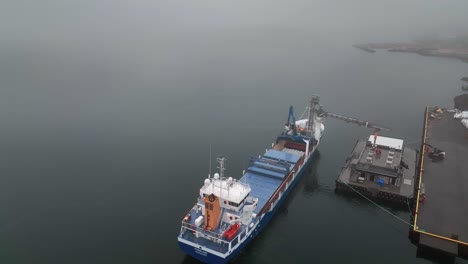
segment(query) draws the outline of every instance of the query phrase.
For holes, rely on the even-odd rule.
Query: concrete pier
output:
[[[468,259],[468,130],[457,120],[453,118],[454,113],[445,111],[436,112],[435,108],[426,108],[423,132],[423,143],[421,149],[421,157],[419,163],[418,183],[415,189],[414,220],[413,226],[410,230],[410,240],[421,248],[428,248],[439,251],[451,256],[459,256]],[[435,148],[444,151],[446,156],[442,159],[433,157],[430,153]]]

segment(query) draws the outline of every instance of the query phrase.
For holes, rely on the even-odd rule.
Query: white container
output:
[[[199,216],[195,221],[195,225],[199,227],[203,222],[204,218],[203,216]]]
[[[461,122],[467,129],[468,127],[468,119],[462,119]]]
[[[459,112],[455,114],[454,113],[454,118],[459,119],[464,119],[468,118],[468,111],[462,111],[464,112]]]

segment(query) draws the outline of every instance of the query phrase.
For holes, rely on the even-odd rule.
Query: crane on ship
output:
[[[299,134],[305,134],[309,132],[313,131],[313,126],[315,118],[319,118],[320,119],[328,117],[344,121],[348,123],[353,123],[359,126],[363,126],[367,128],[373,129],[374,139],[374,146],[378,135],[379,131],[385,131],[389,132],[392,130],[390,128],[377,124],[373,122],[366,121],[355,118],[333,113],[324,110],[322,105],[320,104],[318,95],[313,95],[310,101],[310,105],[302,114],[299,121],[296,120],[294,113],[294,109],[292,105],[289,108],[288,118],[285,127],[288,132],[294,136],[297,136],[299,132]],[[308,112],[308,116],[307,119],[303,119],[304,115]],[[305,123],[302,121],[307,121]]]
[[[287,130],[292,132],[293,135],[297,135],[296,120],[294,113],[294,111],[293,106],[290,106],[289,109],[288,119],[286,124],[285,125]]]
[[[374,139],[374,145],[375,145],[378,134],[381,131],[386,131],[390,133],[391,129],[382,125],[372,122],[362,120],[355,118],[333,113],[324,110],[322,105],[319,102],[319,97],[315,95],[311,97],[310,105],[302,114],[299,121],[296,120],[294,113],[294,107],[290,105],[287,122],[285,125],[286,130],[293,136],[298,136],[298,134],[304,135],[308,132],[313,131],[313,125],[316,118],[322,119],[328,117],[344,121],[348,123],[353,123],[359,126],[363,126],[367,128],[373,129]],[[303,120],[303,118],[307,111],[308,113],[308,118]]]
[[[361,120],[359,119],[345,116],[324,111],[318,116],[321,117],[329,117],[344,121],[348,123],[352,123],[356,124],[360,126],[363,126],[367,128],[374,129],[374,132],[385,131],[391,132],[390,131],[392,130],[390,128],[370,122]]]

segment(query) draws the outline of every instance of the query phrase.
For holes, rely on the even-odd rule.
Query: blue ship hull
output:
[[[227,263],[232,260],[265,228],[274,216],[278,209],[289,195],[289,194],[295,187],[302,177],[305,172],[309,167],[315,153],[316,149],[310,153],[309,158],[306,160],[301,169],[296,175],[296,176],[287,189],[285,189],[284,193],[270,212],[265,213],[264,217],[260,221],[257,227],[245,241],[235,250],[231,253],[225,258],[223,258],[214,254],[201,250],[197,247],[195,247],[179,241],[179,247],[187,254],[193,257],[202,262],[207,263]]]

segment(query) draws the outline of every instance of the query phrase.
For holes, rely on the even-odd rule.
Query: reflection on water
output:
[[[441,252],[436,251],[425,248],[420,248],[418,247],[416,255],[417,258],[420,258],[429,260],[434,263],[438,263],[442,264],[451,263],[456,264],[460,263],[460,264],[464,263],[468,263],[466,260],[459,259],[452,256],[449,256]]]
[[[197,260],[188,255],[187,254],[181,262],[181,264],[198,264],[201,263]]]
[[[304,186],[303,191],[304,195],[311,196],[319,187],[318,176],[319,178],[318,171],[318,167],[320,163],[320,151],[317,150],[314,154],[313,158],[310,165],[307,169],[307,170],[303,176],[303,180],[302,178],[300,184]]]

